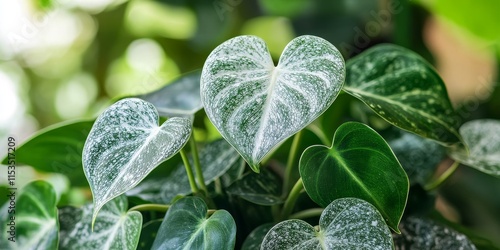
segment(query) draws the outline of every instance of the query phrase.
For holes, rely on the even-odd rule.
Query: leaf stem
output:
[[[190,143],[191,151],[193,157],[195,168],[196,177],[200,186],[201,189],[207,194],[208,194],[207,188],[205,184],[205,180],[204,179],[200,161],[195,139],[194,137],[194,133],[193,132],[190,139]]]
[[[321,216],[321,215],[324,210],[323,208],[311,208],[313,209],[309,209],[298,212],[293,214],[289,216],[289,219],[302,219]]]
[[[424,188],[427,191],[435,190],[436,189],[442,185],[456,170],[459,167],[460,163],[459,161],[455,161],[448,169],[435,180],[425,185]]]
[[[181,149],[180,152],[187,174],[192,193],[198,193],[199,191],[195,180],[194,177],[191,165],[185,152],[184,149]]]
[[[283,220],[289,217],[301,192],[304,190],[302,179],[303,178],[298,178],[300,179],[296,182],[287,198],[284,204],[281,216],[281,220]]]
[[[322,130],[317,124],[312,123],[308,125],[307,128],[308,129],[316,135],[322,142],[325,146],[331,146],[332,142],[328,139],[326,135]]]
[[[166,212],[170,207],[170,205],[162,204],[143,204],[132,207],[127,211],[153,211]]]
[[[290,182],[295,169],[295,161],[300,141],[303,133],[301,129],[295,136],[294,136],[288,157],[283,184],[283,193],[287,193],[290,189]]]

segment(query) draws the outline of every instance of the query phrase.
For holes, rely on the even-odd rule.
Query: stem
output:
[[[194,136],[194,132],[191,136],[190,141],[191,152],[193,157],[195,168],[196,177],[200,186],[200,187],[204,192],[208,194],[207,188],[205,184],[205,183],[201,166],[195,139]]]
[[[288,217],[291,219],[302,219],[321,216],[321,215],[324,210],[323,208],[311,208],[313,209],[309,209],[298,212],[293,214]]]
[[[283,192],[286,193],[289,191],[290,187],[290,182],[295,169],[294,166],[295,160],[297,153],[300,141],[303,133],[301,129],[295,136],[294,136],[288,157],[287,163],[285,171],[285,175],[283,185]]]
[[[425,185],[424,188],[426,191],[430,191],[436,189],[442,185],[456,170],[459,167],[460,163],[461,162],[455,161],[448,169],[435,180]]]
[[[300,179],[296,182],[291,191],[285,202],[282,212],[281,216],[281,220],[283,220],[289,217],[301,192],[304,189],[302,181],[302,178],[298,178]]]
[[[313,123],[307,126],[307,128],[317,136],[322,142],[325,146],[331,146],[332,142],[328,139],[324,132],[323,132],[319,126]]]
[[[190,186],[193,193],[198,193],[199,191],[199,190],[196,184],[192,170],[191,165],[183,148],[180,151],[180,154],[184,163],[185,167],[187,173]]]
[[[160,204],[141,204],[143,205],[138,205],[133,207],[128,210],[130,211],[153,211],[166,212],[170,207],[170,205]]]

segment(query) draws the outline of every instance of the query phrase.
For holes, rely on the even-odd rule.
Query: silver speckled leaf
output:
[[[186,118],[173,117],[158,127],[159,116],[153,105],[140,99],[131,98],[122,100],[111,106],[98,117],[85,143],[83,154],[84,171],[93,195],[94,205],[94,219],[103,205],[112,199],[124,193],[135,186],[151,172],[157,166],[177,153],[188,141],[191,133],[191,121]]]
[[[454,159],[464,164],[474,168],[490,175],[500,178],[500,121],[484,119],[485,120],[474,120],[463,124],[460,129],[460,133],[469,149],[469,154],[462,148],[455,148],[450,152],[450,156]]]
[[[400,224],[401,235],[394,234],[394,239],[395,245],[397,250],[414,249],[452,249],[471,250],[475,250],[476,248],[472,242],[464,235],[454,230],[441,225],[429,219],[414,217],[409,217]]]
[[[184,75],[160,89],[147,94],[145,94],[137,97],[151,103],[156,107],[161,116],[170,117],[187,117],[192,118],[196,112],[203,108],[200,96],[200,79],[201,73],[199,70]]]
[[[91,227],[92,215],[92,203],[81,208],[69,207],[64,207],[59,210],[60,231],[60,250],[75,250],[98,249],[106,250],[110,249],[131,250],[137,247],[142,227],[142,216],[140,212],[136,211],[127,212],[127,208],[128,204],[126,196],[120,196],[105,204],[96,219],[93,231]]]
[[[394,45],[378,45],[347,61],[347,76],[344,88],[346,92],[362,101],[381,117],[390,123],[400,128],[437,141],[445,145],[452,145],[461,142],[461,137],[457,131],[458,125],[455,112],[451,104],[443,81],[434,69],[422,58],[417,54],[404,48]]]
[[[345,63],[340,53],[332,44],[321,38],[313,36],[303,36],[296,38],[289,43],[284,50],[277,66],[275,67],[265,43],[262,39],[252,36],[239,36],[225,42],[216,48],[208,57],[203,68],[201,80],[201,99],[208,117],[222,135],[243,157],[249,164],[254,171],[259,172],[259,164],[263,157],[279,144],[306,126],[325,111],[332,104],[342,87],[345,77]]]
[[[306,222],[294,219],[281,222],[273,227],[267,234],[264,239],[260,249],[264,250],[299,249],[321,249],[325,250],[338,249],[351,249],[384,250],[393,248],[393,243],[390,231],[385,223],[383,218],[374,206],[367,202],[356,198],[342,198],[334,201],[325,208],[320,218],[318,231]]]

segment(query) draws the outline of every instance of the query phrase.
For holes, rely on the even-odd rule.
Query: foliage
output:
[[[499,122],[494,120],[469,122],[460,128],[451,117],[455,114],[441,78],[425,60],[413,52],[394,45],[377,45],[346,62],[334,45],[319,37],[307,35],[295,38],[286,46],[276,67],[263,39],[252,36],[240,36],[224,42],[209,55],[201,73],[191,73],[160,89],[140,96],[120,100],[109,107],[94,121],[68,123],[42,131],[19,148],[20,159],[41,171],[59,172],[73,179],[83,171],[92,191],[93,203],[79,208],[58,206],[52,186],[44,181],[32,182],[21,191],[18,202],[18,243],[24,247],[36,245],[65,249],[130,249],[151,247],[155,249],[230,249],[241,246],[245,249],[287,249],[291,248],[324,249],[350,248],[363,249],[386,249],[411,247],[464,247],[474,249],[474,240],[428,218],[411,216],[423,196],[408,197],[415,190],[424,189],[425,194],[431,193],[462,163],[497,177],[500,171],[498,143],[484,143],[489,138],[498,137]],[[335,128],[323,128],[321,121],[345,118],[331,115],[330,109],[346,109],[334,102],[341,92],[360,100],[395,129],[409,131],[392,133],[392,137],[361,122],[346,122]],[[456,163],[438,179],[429,180],[437,164],[442,157],[441,153],[421,166],[410,166],[415,157],[400,153],[410,149],[419,159],[423,154],[421,148],[432,144],[438,151],[443,146]],[[60,150],[66,142],[72,150],[69,155],[74,158],[82,150],[82,166],[71,158],[76,170],[70,173],[46,168],[43,163],[61,162]],[[214,126],[224,139],[211,142],[196,139],[197,131],[207,132]],[[7,225],[8,202],[2,210],[1,225]],[[320,139],[301,138],[307,129]],[[0,246],[17,247],[3,237]],[[273,219],[268,219],[262,211],[271,211]],[[253,231],[248,221],[261,225]],[[325,135],[335,129],[332,141]],[[182,163],[173,159],[179,153]],[[421,238],[436,245],[428,246]],[[165,168],[164,172],[155,172],[157,168]],[[35,223],[29,227],[22,223]]]

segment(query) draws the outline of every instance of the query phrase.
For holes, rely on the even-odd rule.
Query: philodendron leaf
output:
[[[94,202],[94,218],[104,204],[134,187],[157,166],[177,153],[187,142],[191,133],[191,121],[186,118],[173,117],[158,127],[159,116],[153,105],[140,99],[131,98],[122,100],[111,106],[98,117],[85,143],[83,154],[84,171],[92,191]]]
[[[374,205],[386,219],[387,223],[393,230],[398,231],[397,227],[405,209],[409,188],[409,182],[405,172],[385,140],[376,132],[365,124],[354,122],[343,123],[336,131],[333,140],[333,145],[329,148],[323,145],[311,146],[304,151],[300,159],[299,168],[304,187],[311,199],[321,206],[325,207],[336,199],[346,197],[356,197],[367,201]]]
[[[200,96],[200,83],[201,71],[195,71],[190,73],[189,73],[182,76],[176,80],[160,89],[150,93],[138,96],[137,97],[153,104],[156,108],[161,116],[170,117],[192,117],[195,113],[203,108]]]
[[[107,250],[112,249],[131,250],[136,248],[138,244],[142,226],[142,216],[140,212],[136,211],[127,212],[128,201],[126,197],[122,195],[112,200],[102,207],[101,211],[95,220],[93,231],[91,225],[93,218],[93,204],[88,204],[81,208],[69,207],[64,207],[59,210],[60,234],[60,249],[76,250],[97,249]]]
[[[183,164],[179,164],[166,178],[161,178],[149,179],[142,182],[139,185],[127,192],[127,196],[135,196],[148,201],[156,203],[170,203],[172,199],[178,195],[186,195],[191,193],[191,190],[185,168]],[[241,159],[236,151],[225,140],[221,139],[205,145],[205,146],[200,153],[200,163],[202,168],[205,184],[208,185],[216,179],[220,177],[230,168],[235,164],[239,164],[238,159]],[[193,167],[191,159],[191,166]]]
[[[454,110],[449,100],[445,85],[437,73],[423,58],[411,51],[395,45],[380,45],[366,51],[347,62],[347,74],[346,83],[343,89],[348,93],[362,101],[384,119],[390,123],[400,128],[440,142],[446,145],[451,145],[461,142],[461,136],[457,133],[458,124]]]
[[[163,220],[164,219],[158,219],[150,221],[149,221],[145,223],[144,224],[142,228],[137,250],[150,250],[157,235],[158,230],[160,227]]]
[[[46,128],[38,132],[20,146],[16,148],[16,164],[23,164],[31,166],[37,170],[44,172],[53,172],[63,174],[69,178],[73,186],[87,186],[88,184],[84,178],[82,163],[82,152],[85,141],[92,127],[94,120],[84,120],[82,121],[63,122]],[[9,165],[7,156],[1,163],[5,165]]]
[[[286,46],[276,67],[274,65],[266,45],[262,39],[252,36],[241,36],[229,40],[217,47],[208,57],[203,68],[201,80],[201,99],[208,117],[222,135],[243,157],[255,172],[259,172],[259,164],[263,157],[279,144],[306,126],[325,111],[332,104],[339,92],[343,84],[345,76],[345,65],[342,56],[334,46],[325,40],[314,36],[302,36],[294,39]]]
[[[401,234],[399,235],[394,235],[394,243],[397,249],[452,249],[475,250],[476,248],[472,242],[464,235],[454,230],[441,225],[429,219],[414,217],[409,217],[400,224]]]
[[[243,243],[241,250],[251,250],[260,249],[262,243],[266,235],[269,231],[274,225],[275,224],[270,223],[266,223],[254,229],[247,237]]]
[[[8,203],[6,204],[7,208],[6,214],[2,214],[0,229],[1,229],[0,249],[10,249],[14,250],[18,249],[22,250],[27,249],[57,249],[59,236],[58,231],[57,211],[56,204],[57,203],[55,190],[50,184],[44,181],[35,181],[28,184],[17,194],[17,190],[10,190]]]
[[[207,206],[201,198],[195,197],[186,197],[179,200],[170,207],[161,225],[156,238],[151,249],[160,249],[164,250],[169,249],[182,249],[186,250],[193,249],[233,249],[235,244],[236,230],[236,224],[230,213],[224,210],[217,210],[212,215],[207,218]]]
[[[276,225],[268,232],[263,241],[260,249],[265,250],[298,249],[321,249],[325,250],[338,249],[367,249],[384,250],[394,248],[390,231],[377,209],[367,202],[356,198],[343,198],[334,201],[325,208],[320,218],[319,225],[319,231],[304,221],[295,219],[284,221]]]
[[[469,149],[469,153],[461,148],[453,148],[449,155],[454,159],[464,164],[488,174],[500,178],[500,121],[494,120],[489,120],[474,120],[463,124],[460,129],[460,133]]]
[[[228,194],[236,195],[246,200],[260,205],[269,206],[283,203],[285,201],[281,195],[282,191],[282,187],[280,179],[274,174],[270,170],[265,170],[258,174],[251,172],[242,177],[241,179],[235,182],[226,190]]]
[[[438,165],[443,159],[445,155],[445,150],[439,144],[432,140],[421,137],[411,133],[405,132],[400,130],[400,134],[395,138],[387,141],[396,156],[407,174],[411,184],[420,183],[422,186],[428,183],[430,178],[435,171]]]

